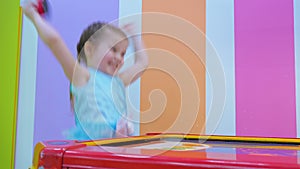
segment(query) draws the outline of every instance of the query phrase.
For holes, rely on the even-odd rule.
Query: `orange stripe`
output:
[[[166,132],[187,133],[201,134],[205,132],[205,75],[205,36],[205,12],[205,0],[192,0],[188,1],[176,0],[143,0],[143,8],[142,29],[144,42],[148,52],[150,63],[149,68],[144,74],[141,79],[141,112],[140,120],[141,124],[140,133],[143,134],[153,132],[157,132],[162,133]],[[165,100],[163,95],[154,92],[159,90],[164,92]],[[153,92],[150,101],[148,100],[152,92]]]
[[[18,45],[16,61],[16,72],[15,91],[14,108],[13,124],[12,137],[12,145],[11,162],[11,168],[14,168],[14,163],[16,138],[16,124],[17,116],[18,104],[18,100],[19,76],[20,58],[21,40],[22,22],[22,9],[20,6],[19,10],[18,33]]]

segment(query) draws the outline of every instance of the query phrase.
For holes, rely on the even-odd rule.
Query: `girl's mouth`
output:
[[[119,67],[119,64],[114,61],[110,61],[109,60],[108,65],[111,66],[116,69]]]

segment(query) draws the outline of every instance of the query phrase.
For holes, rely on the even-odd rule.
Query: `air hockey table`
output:
[[[118,169],[177,169],[204,168],[228,168],[232,169],[239,168],[256,168],[283,169],[300,168],[300,140],[295,138],[272,138],[250,137],[220,136],[208,136],[175,134],[153,134],[142,136],[138,136],[91,141],[83,141],[57,140],[40,142],[35,146],[32,169],[89,169],[93,168]]]

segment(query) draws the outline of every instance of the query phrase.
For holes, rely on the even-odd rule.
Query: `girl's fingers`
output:
[[[124,25],[123,24],[122,28],[129,37],[135,34],[136,32],[136,31],[135,27],[133,23],[129,23]]]

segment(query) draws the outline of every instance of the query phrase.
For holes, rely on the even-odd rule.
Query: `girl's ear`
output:
[[[84,48],[84,52],[86,56],[87,57],[91,57],[93,54],[93,45],[90,41],[86,41],[88,42],[85,42]]]

